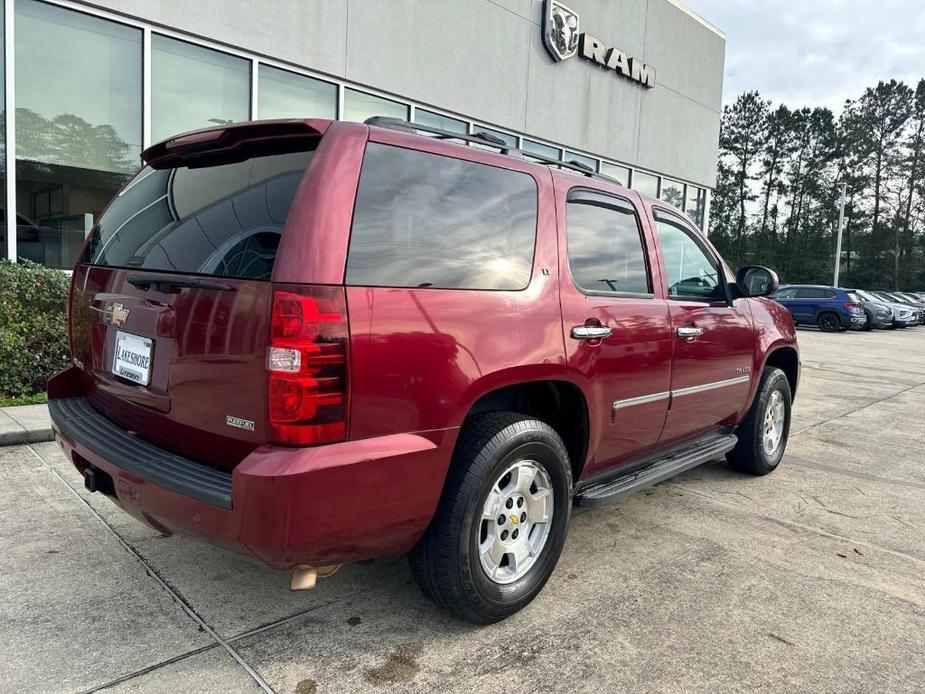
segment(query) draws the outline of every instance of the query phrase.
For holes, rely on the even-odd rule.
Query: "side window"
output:
[[[529,174],[409,149],[370,143],[365,152],[356,201],[345,276],[346,284],[368,286],[509,290],[525,289],[531,278],[537,221],[537,185]]]
[[[720,274],[717,264],[694,238],[694,232],[664,217],[656,216],[656,224],[665,265],[667,285],[669,296],[699,299],[707,301],[725,299],[724,290],[720,283]]]
[[[786,289],[781,289],[774,294],[772,298],[779,299],[788,299],[795,298],[797,294],[797,289],[793,288],[784,288]]]
[[[610,196],[583,191],[570,193],[567,205],[567,239],[569,268],[574,282],[581,290],[592,291],[638,293],[651,293],[651,287],[641,231],[636,214],[631,205]]]
[[[830,289],[826,289],[822,290],[824,294],[823,293],[824,298],[828,298],[829,299],[834,298],[838,295],[837,294],[834,290]]]

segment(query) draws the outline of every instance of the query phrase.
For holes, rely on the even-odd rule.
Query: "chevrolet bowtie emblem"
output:
[[[129,309],[124,309],[122,303],[108,302],[104,305],[102,316],[102,321],[116,327],[122,326],[125,322],[129,314]]]

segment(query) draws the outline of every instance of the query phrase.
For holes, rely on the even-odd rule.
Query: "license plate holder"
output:
[[[151,362],[153,351],[153,339],[117,330],[115,340],[113,359],[111,370],[113,374],[139,385],[146,386],[150,383]]]

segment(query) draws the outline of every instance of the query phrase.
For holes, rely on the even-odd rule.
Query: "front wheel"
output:
[[[571,470],[565,446],[556,432],[543,422],[516,413],[498,412],[477,415],[468,420],[460,433],[446,485],[432,523],[409,557],[413,577],[426,596],[439,606],[465,620],[481,624],[499,621],[523,608],[541,591],[556,565],[565,540],[571,507]]]
[[[783,371],[775,367],[765,367],[753,404],[746,418],[739,426],[736,432],[738,439],[737,446],[726,456],[729,463],[738,470],[755,475],[765,475],[776,469],[782,459],[789,435],[792,397],[789,382]]]

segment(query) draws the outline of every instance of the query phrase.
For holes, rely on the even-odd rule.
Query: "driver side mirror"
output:
[[[779,286],[779,278],[775,271],[763,266],[743,266],[736,274],[736,285],[742,297],[754,297],[767,296],[777,290]]]

